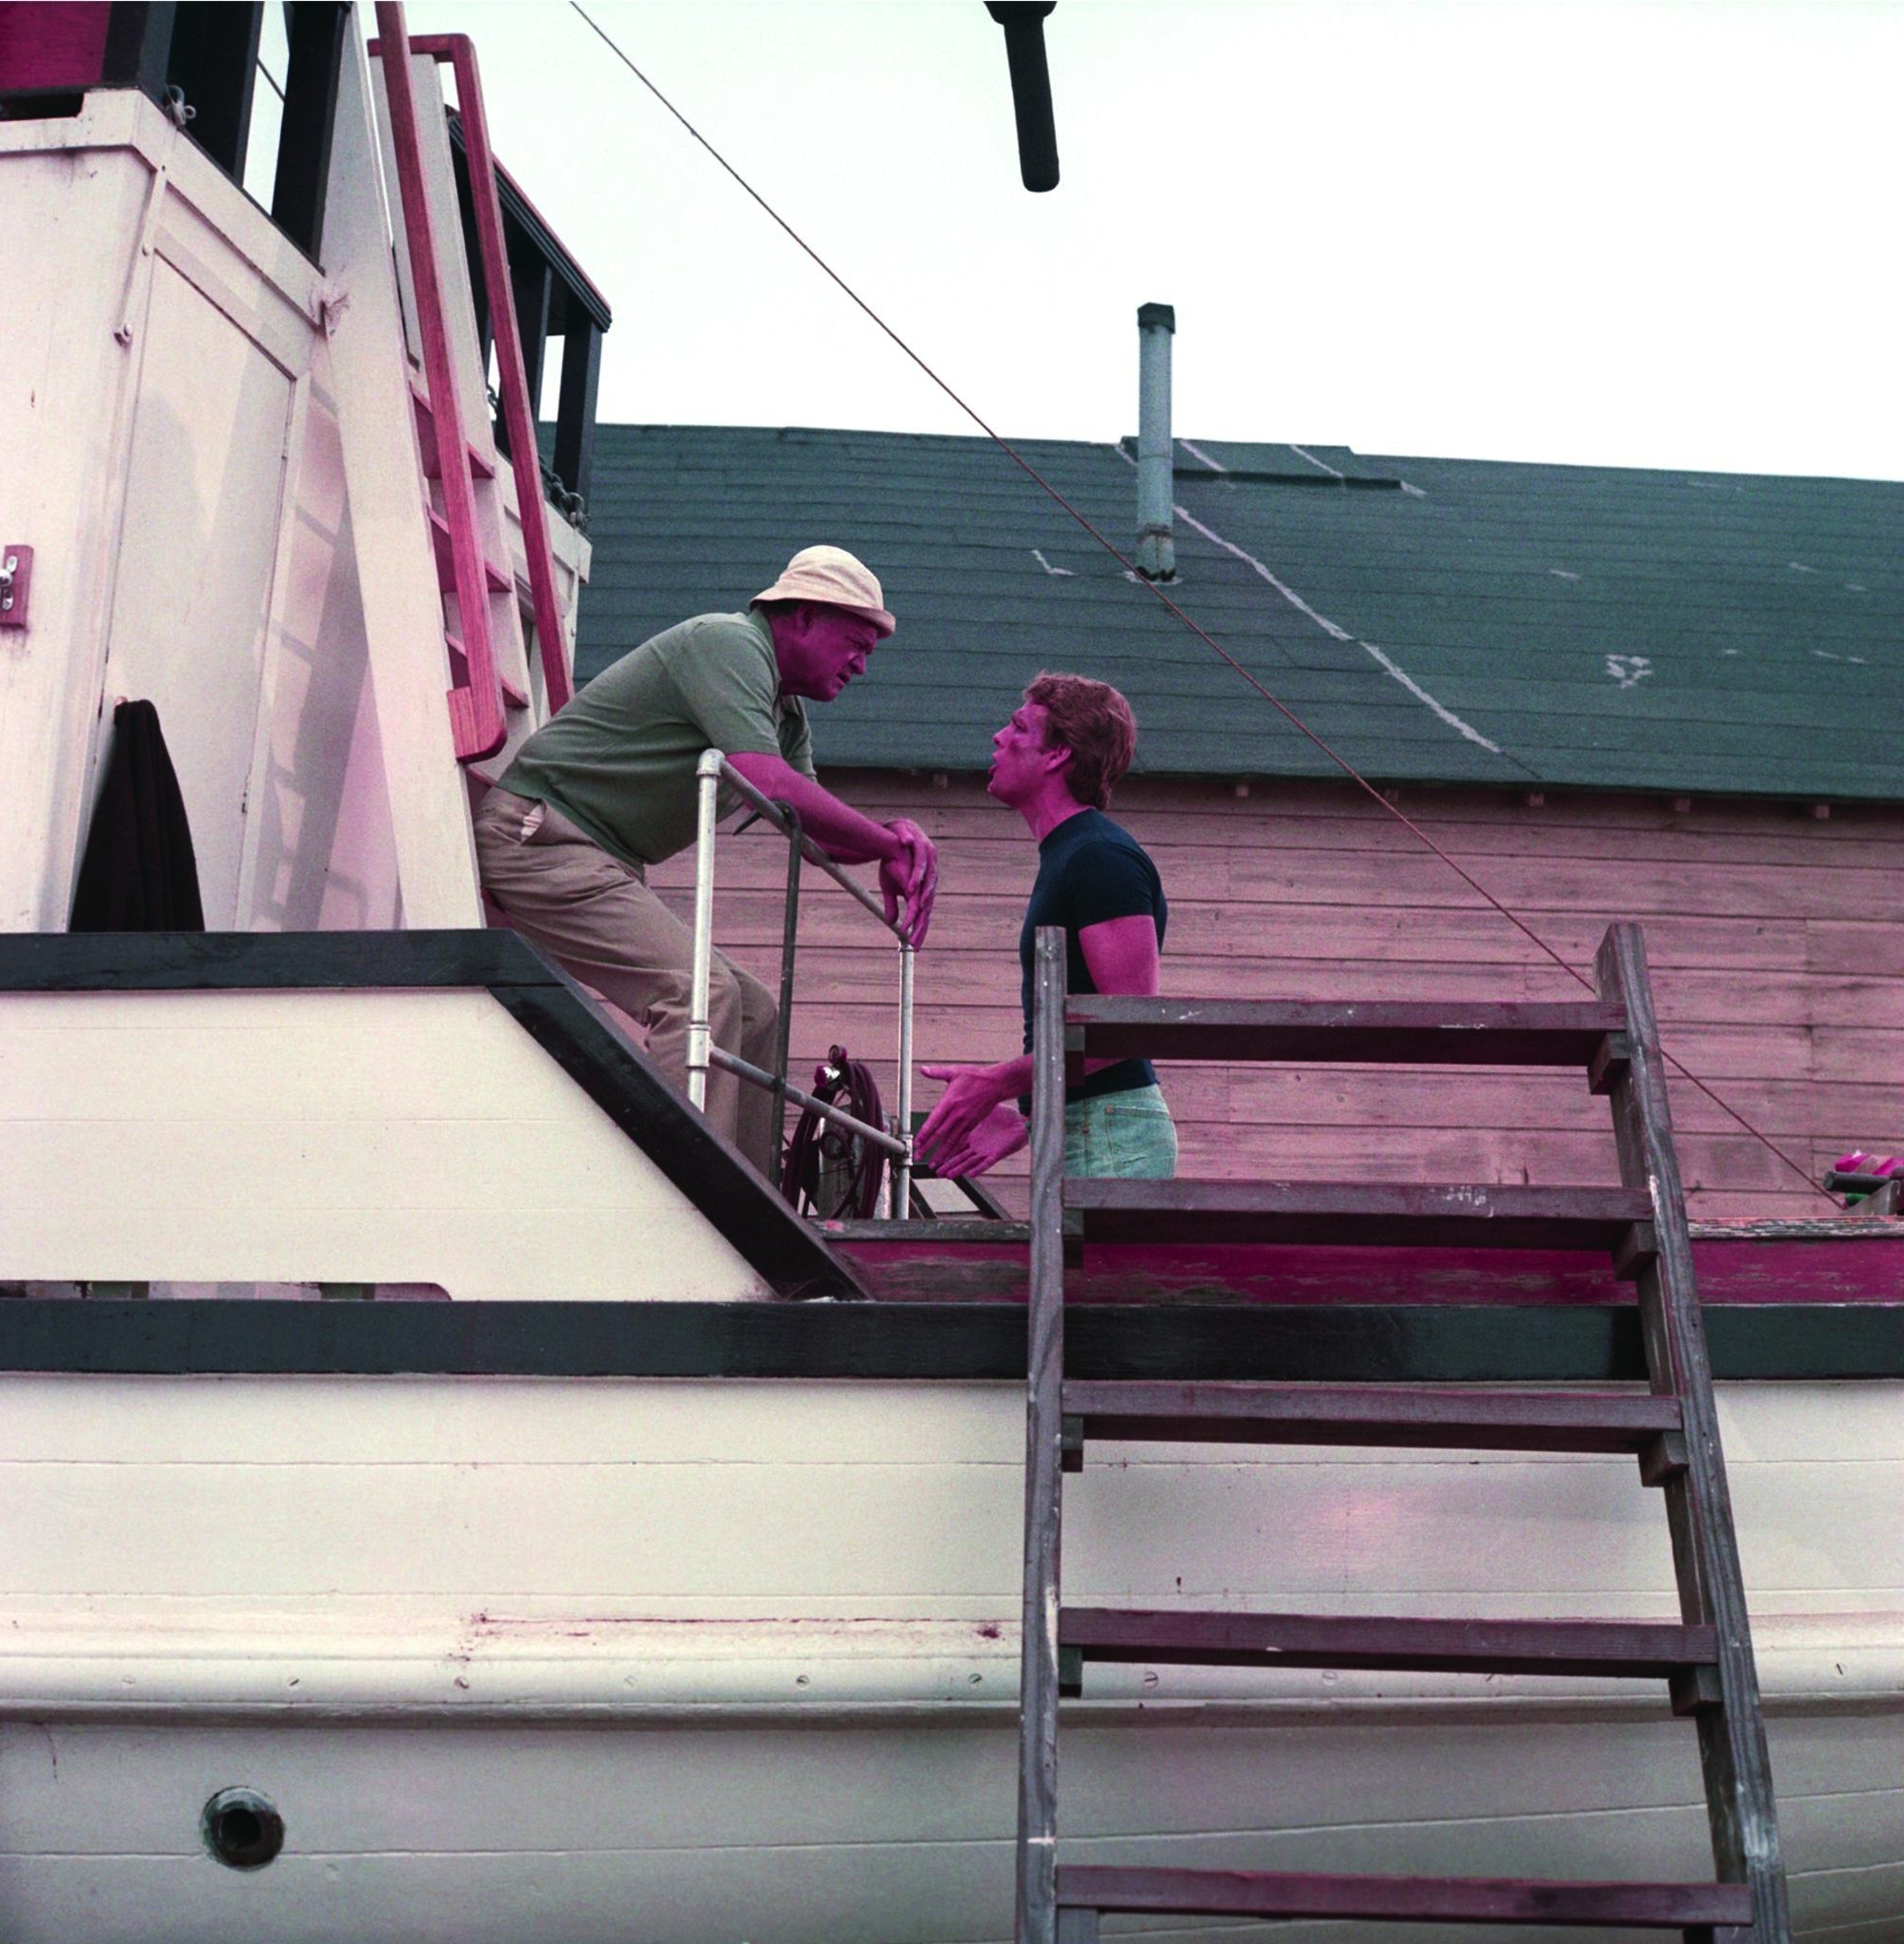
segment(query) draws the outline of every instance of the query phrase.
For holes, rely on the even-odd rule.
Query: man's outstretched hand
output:
[[[1014,1104],[1004,1104],[993,1109],[960,1144],[942,1143],[928,1164],[937,1175],[945,1179],[965,1179],[980,1175],[1028,1143],[1030,1129]]]
[[[898,925],[906,942],[917,948],[924,943],[936,897],[938,875],[936,847],[921,826],[909,819],[894,819],[886,826],[903,846],[898,855],[881,861],[879,874],[888,925]],[[899,922],[901,909],[905,912],[902,924]]]
[[[945,1178],[977,1176],[1026,1144],[1029,1131],[1020,1111],[1000,1090],[1007,1083],[999,1067],[924,1064],[920,1069],[925,1077],[948,1082],[946,1091],[920,1129],[915,1151],[938,1174]]]

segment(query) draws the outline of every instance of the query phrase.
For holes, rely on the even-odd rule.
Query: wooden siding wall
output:
[[[1904,808],[1837,806],[1822,820],[1803,805],[1697,800],[1684,812],[1649,796],[1551,797],[1539,808],[1494,791],[1404,792],[1401,807],[1573,965],[1588,973],[1607,922],[1628,917],[1644,924],[1667,1049],[1816,1178],[1847,1148],[1904,1149],[1904,969],[1897,947],[1904,902]],[[1377,807],[1346,785],[1255,781],[1245,799],[1226,781],[1128,779],[1112,808],[1155,856],[1172,905],[1163,982],[1174,993],[1312,999],[1566,999],[1582,989]],[[1186,1175],[1585,1184],[1616,1180],[1606,1107],[1573,1079],[1440,1069],[1178,1068],[1163,1076],[1180,1128]],[[924,1061],[999,1059],[1020,1048],[1017,935],[1036,857],[1021,822],[984,796],[982,777],[859,772],[827,780],[874,818],[914,815],[942,845],[942,896],[918,977],[917,1053]],[[886,1091],[894,1069],[896,969],[889,943],[866,916],[810,867],[805,878],[792,1042],[797,1079],[838,1040],[873,1063]],[[1688,1081],[1675,1076],[1671,1094],[1692,1212],[1707,1219],[1819,1215],[1827,1203]],[[719,847],[716,942],[767,979],[778,977],[784,845],[759,825]],[[691,854],[653,873],[686,911]],[[999,1171],[1003,1200],[1023,1203],[1023,1156]]]

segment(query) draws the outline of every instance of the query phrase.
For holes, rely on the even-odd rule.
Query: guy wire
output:
[[[574,10],[645,89],[733,181],[890,342],[1091,538],[1124,568],[1129,580],[1144,588],[1276,710],[1335,766],[1565,973],[1597,997],[1598,987],[1480,882],[1200,625],[1159,584],[1143,577],[1124,552],[1039,472],[833,269],[700,132],[577,0],[569,0]],[[1833,1198],[1807,1169],[1663,1046],[1660,1053],[1670,1066],[1804,1182],[1808,1189],[1830,1202]]]

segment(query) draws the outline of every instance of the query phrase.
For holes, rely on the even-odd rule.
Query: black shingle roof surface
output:
[[[1904,797],[1896,706],[1904,697],[1904,484],[1360,456],[1344,449],[1179,441],[1176,600],[1347,759],[1376,780],[1880,799]],[[1333,775],[1328,760],[1166,612],[987,440],[863,432],[601,426],[591,497],[594,577],[581,605],[578,663],[583,678],[686,614],[744,605],[798,548],[822,539],[853,549],[879,573],[901,628],[860,683],[814,717],[822,766],[982,770],[990,735],[1040,668],[1064,668],[1112,680],[1131,699],[1142,726],[1139,768],[1158,774]],[[1118,446],[1028,440],[1023,456],[1123,548],[1134,539],[1135,470]]]

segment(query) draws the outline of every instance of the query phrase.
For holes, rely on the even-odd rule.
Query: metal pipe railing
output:
[[[709,1025],[712,944],[713,856],[718,809],[718,790],[724,759],[719,751],[709,750],[700,757],[697,772],[699,789],[696,880],[691,980],[691,997],[687,1049],[688,1089],[691,1104],[704,1112],[711,1038]]]
[[[824,1102],[800,1087],[745,1061],[716,1045],[711,1051],[711,1063],[764,1088],[779,1092],[832,1123],[847,1128],[892,1156],[902,1157],[908,1153],[907,1144],[889,1132],[872,1126],[831,1103]]]
[[[772,1085],[782,1126],[790,1059],[790,1041],[802,854],[800,819],[788,805],[786,811],[789,839],[786,883],[784,899],[781,972],[775,1063],[777,1078]],[[779,1140],[775,1142],[768,1180],[777,1190],[781,1186],[782,1148]]]
[[[893,1157],[890,1211],[893,1219],[905,1219],[910,1199],[913,1017],[916,952],[896,924],[888,921],[881,900],[850,875],[805,834],[795,812],[758,790],[715,749],[704,751],[697,765],[698,824],[692,972],[687,1057],[689,1101],[704,1112],[708,1071],[712,1065],[815,1111],[827,1120],[849,1128]],[[786,1050],[795,926],[791,901],[798,896],[797,857],[812,861],[896,936],[900,954],[897,1135],[876,1128],[787,1082]],[[719,796],[723,783],[790,840],[789,907],[783,944],[780,1072],[776,1076],[712,1044],[710,1025],[714,861]]]
[[[723,781],[760,815],[787,835],[788,812],[780,803],[759,791],[729,764],[720,751],[705,751],[697,769],[706,801],[709,775],[717,786]],[[897,932],[897,927],[887,925],[882,901],[802,833],[800,838],[802,855],[828,875],[887,928]]]

